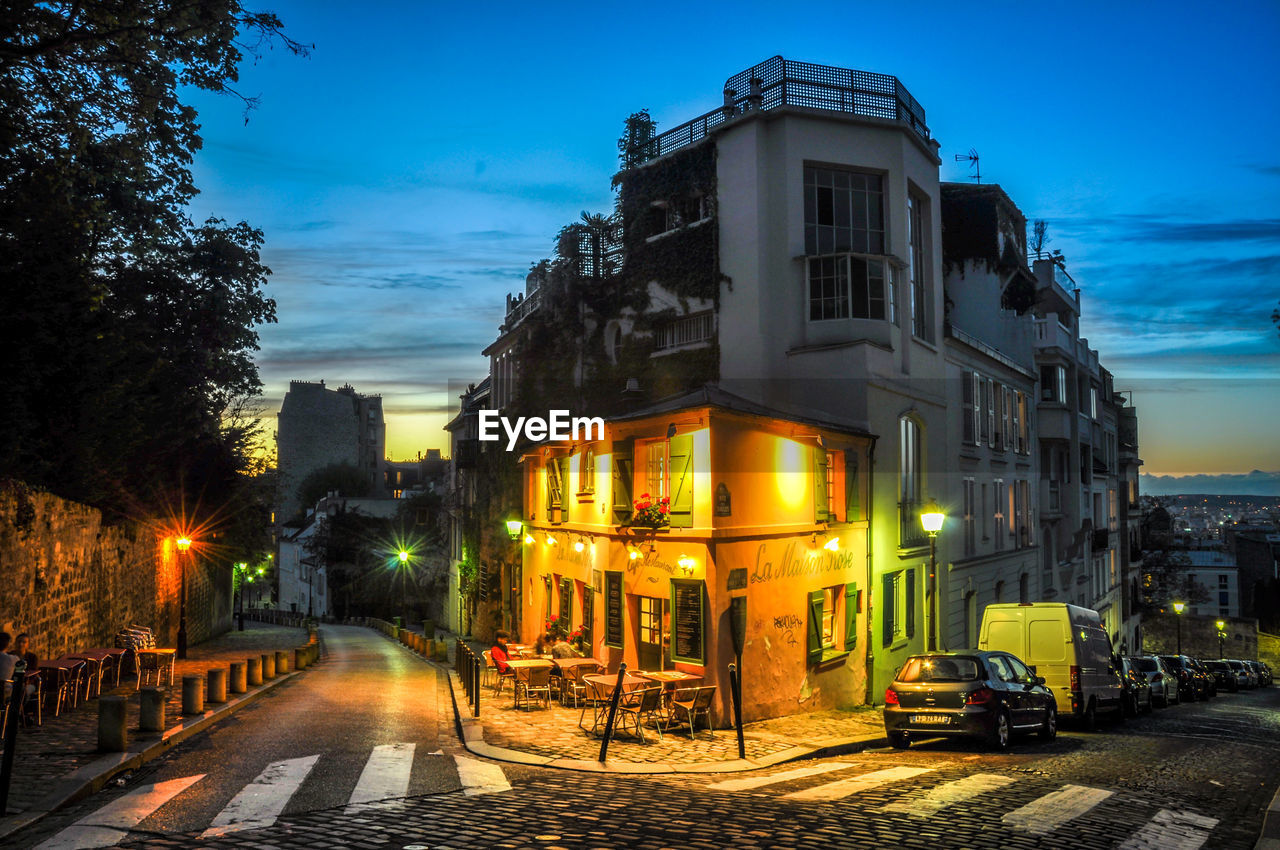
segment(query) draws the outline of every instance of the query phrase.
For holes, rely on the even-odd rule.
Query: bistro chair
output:
[[[23,701],[23,710],[20,719],[24,726],[33,724],[38,727],[42,725],[42,675],[36,671],[27,671],[24,684],[26,691]]]
[[[711,716],[712,703],[716,689],[716,685],[682,689],[675,692],[670,704],[664,728],[669,729],[673,723],[677,725],[688,724],[691,741],[696,738],[694,731],[695,723],[699,717],[705,718],[709,736],[714,737]]]
[[[575,670],[575,674],[585,687],[585,696],[579,722],[579,727],[585,729],[585,715],[587,710],[593,710],[593,723],[590,731],[593,735],[606,719],[612,690],[610,686],[593,682],[587,682],[581,678],[586,674],[584,670],[581,674]]]
[[[571,699],[573,703],[573,707],[577,708],[581,702],[590,698],[591,690],[589,685],[582,679],[586,675],[593,674],[599,671],[600,665],[580,664],[568,668],[562,675],[561,698],[562,704],[566,704]]]
[[[546,707],[550,708],[550,667],[531,667],[521,669],[516,676],[514,682],[514,700],[513,707],[518,708],[521,704],[523,695],[523,702],[527,710],[534,698],[540,698]]]
[[[632,721],[635,733],[642,743],[644,743],[643,726],[646,721],[654,721],[661,742],[662,732],[661,724],[656,717],[663,708],[663,688],[660,686],[631,691],[623,694],[619,706],[621,728],[625,731],[628,718]]]

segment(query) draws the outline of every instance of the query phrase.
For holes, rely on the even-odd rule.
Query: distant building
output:
[[[1189,607],[1189,613],[1195,615],[1237,618],[1241,616],[1239,571],[1234,559],[1229,553],[1213,549],[1193,549],[1182,552],[1191,562],[1191,566],[1185,570],[1186,575],[1202,586],[1208,592],[1209,600],[1194,604]]]
[[[346,384],[337,390],[327,389],[323,380],[319,382],[291,381],[277,417],[278,474],[276,520],[278,525],[295,519],[303,507],[298,500],[298,486],[314,471],[333,464],[348,464],[357,468],[367,480],[371,497],[382,497],[385,493],[385,453],[386,433],[380,396],[366,396]]]
[[[417,492],[442,493],[447,476],[448,459],[443,457],[440,449],[428,449],[425,455],[419,454],[417,460],[399,461],[386,461],[384,466],[385,480],[384,490],[393,499],[405,498]]]

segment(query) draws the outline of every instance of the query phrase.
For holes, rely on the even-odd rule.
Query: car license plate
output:
[[[946,715],[912,715],[909,721],[913,724],[934,725],[947,725],[950,721],[950,717]]]

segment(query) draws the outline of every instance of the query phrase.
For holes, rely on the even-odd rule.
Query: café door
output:
[[[663,625],[667,601],[661,598],[640,596],[637,623],[638,628],[637,643],[637,660],[640,670],[663,670]]]

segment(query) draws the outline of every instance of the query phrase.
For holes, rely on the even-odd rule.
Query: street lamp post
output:
[[[180,595],[179,626],[177,635],[176,658],[181,659],[187,659],[187,645],[188,641],[186,619],[186,602],[187,598],[186,585],[186,561],[192,541],[186,537],[177,538],[176,545],[179,553],[180,577]]]
[[[937,611],[936,592],[937,588],[936,539],[945,521],[945,514],[936,501],[931,499],[920,513],[920,520],[923,528],[929,536],[930,544],[930,564],[927,591],[927,599],[929,623],[927,650],[932,652],[937,650]]]
[[[1225,630],[1225,621],[1219,618],[1216,622],[1218,641],[1219,639],[1220,658],[1225,658],[1224,640],[1226,635]]]
[[[245,584],[247,577],[247,563],[236,563],[235,568],[238,573],[237,592],[237,605],[238,631],[244,631],[244,610]]]
[[[309,620],[313,615],[313,577],[316,565],[312,563],[308,565],[308,610],[307,615]]]
[[[1181,626],[1181,616],[1185,607],[1185,603],[1176,600],[1173,605],[1176,615],[1175,619],[1177,626],[1177,651],[1178,655],[1182,655]]]

